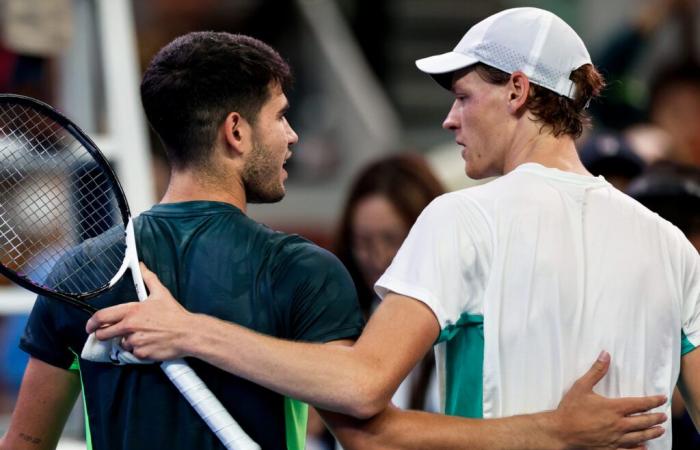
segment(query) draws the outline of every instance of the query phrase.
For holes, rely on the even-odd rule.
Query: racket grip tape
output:
[[[217,436],[228,450],[261,450],[260,446],[252,440],[230,415],[223,406],[189,365],[182,358],[177,360],[167,361],[161,364],[161,368],[176,387]]]

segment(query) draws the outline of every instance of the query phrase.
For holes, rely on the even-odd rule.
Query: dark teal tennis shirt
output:
[[[354,286],[348,273],[335,256],[298,236],[276,232],[250,219],[234,206],[225,203],[198,201],[157,205],[134,220],[139,257],[189,311],[211,315],[275,337],[296,341],[325,342],[359,337],[363,324]],[[223,449],[222,445],[156,365],[121,366],[87,361],[78,358],[87,337],[84,330],[87,314],[57,301],[39,296],[19,347],[34,357],[57,367],[80,370],[87,412],[88,438],[94,450]],[[303,450],[307,411],[304,405],[194,359],[188,359],[190,364],[245,431],[265,449]],[[97,309],[135,299],[136,295],[128,273],[112,290],[90,301]]]

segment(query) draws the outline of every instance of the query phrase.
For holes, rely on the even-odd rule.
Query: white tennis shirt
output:
[[[489,418],[553,409],[575,380],[588,370],[602,349],[612,354],[611,370],[595,389],[604,396],[670,395],[678,379],[681,354],[700,344],[700,256],[678,229],[613,187],[602,178],[578,175],[529,163],[490,183],[443,195],[431,203],[420,216],[386,273],[378,281],[375,288],[382,298],[389,291],[416,298],[432,309],[442,329],[436,351],[444,411],[448,414]],[[672,447],[669,425],[665,435],[649,444],[655,449]],[[670,404],[658,409],[670,415]]]

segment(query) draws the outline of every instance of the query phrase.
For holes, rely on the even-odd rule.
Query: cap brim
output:
[[[417,60],[415,63],[418,69],[430,75],[442,86],[449,90],[452,88],[452,73],[456,71],[470,66],[479,62],[477,58],[456,52],[449,52],[443,54],[431,56]]]

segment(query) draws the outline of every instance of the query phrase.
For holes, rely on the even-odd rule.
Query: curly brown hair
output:
[[[576,85],[576,97],[572,99],[535,84],[531,84],[528,99],[525,106],[543,126],[549,128],[554,136],[567,135],[577,139],[582,133],[584,128],[590,126],[590,117],[586,110],[590,101],[599,96],[605,85],[604,78],[592,64],[586,64],[572,72],[570,78]],[[473,68],[484,81],[498,85],[504,85],[510,80],[511,74],[479,62]]]

